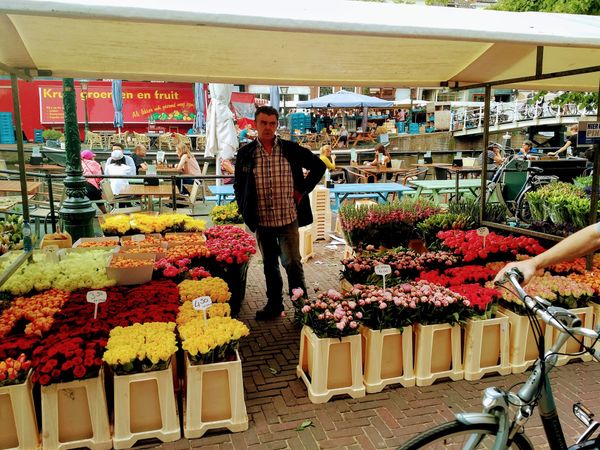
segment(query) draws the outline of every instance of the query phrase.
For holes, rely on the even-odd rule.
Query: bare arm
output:
[[[182,172],[188,157],[187,154],[184,154],[181,158],[176,168],[179,172]]]
[[[503,276],[505,271],[511,268],[516,268],[522,272],[525,279],[525,283],[529,281],[536,271],[565,260],[569,260],[577,258],[592,252],[600,248],[600,232],[598,224],[593,224],[583,229],[563,240],[548,250],[533,258],[523,261],[507,264],[498,274],[495,279],[500,280]]]
[[[553,156],[557,156],[561,153],[567,150],[569,146],[572,146],[572,142],[569,140],[567,140],[565,144],[559,149],[555,152],[549,152],[548,155]]]

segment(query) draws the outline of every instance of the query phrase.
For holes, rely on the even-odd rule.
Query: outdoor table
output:
[[[0,183],[0,193],[4,194],[8,192],[21,192],[21,182],[16,180],[2,180]],[[35,194],[39,189],[41,185],[41,182],[27,182],[27,194]]]
[[[213,195],[217,196],[217,205],[220,205],[228,200],[233,200],[234,194],[233,184],[224,184],[222,185],[209,185],[208,187]]]
[[[350,196],[353,198],[362,196],[363,197],[370,197],[376,194],[380,201],[386,201],[389,194],[394,193],[401,197],[404,192],[413,192],[414,190],[407,186],[397,183],[341,183],[334,185],[330,192],[334,194],[335,202],[334,208],[338,210],[342,202]]]
[[[354,132],[357,134],[354,136],[349,136],[348,139],[348,144],[349,146],[351,141],[354,148],[358,142],[366,142],[376,144],[377,142],[375,136],[370,132]]]
[[[389,174],[393,175],[406,173],[411,169],[405,168],[395,168],[383,166],[365,165],[352,166],[359,171],[367,174],[368,175],[377,175],[382,174],[386,175]],[[385,182],[387,177],[382,176],[380,182]]]
[[[444,193],[455,192],[458,201],[459,193],[470,192],[475,195],[477,190],[481,188],[481,179],[458,179],[456,180],[419,180],[409,181],[409,184],[416,187],[416,196],[420,196],[422,194],[431,194],[436,204],[439,203],[440,195]]]
[[[65,167],[59,165],[51,164],[43,164],[39,165],[25,164],[25,170],[28,172],[34,172],[38,171],[43,172],[63,172],[65,171]]]
[[[152,201],[153,197],[159,197],[159,198],[172,196],[172,187],[169,183],[156,186],[134,185],[129,185],[124,187],[121,191],[119,195],[135,196],[146,197],[147,201],[147,207],[148,211],[152,211],[153,202]]]

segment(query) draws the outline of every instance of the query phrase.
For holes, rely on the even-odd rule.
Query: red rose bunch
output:
[[[161,275],[166,278],[178,281],[188,278],[195,279],[195,280],[212,276],[203,266],[194,266],[194,264],[190,258],[181,258],[177,259],[163,258],[155,262],[154,267],[155,274]]]
[[[32,334],[34,335],[24,335],[10,336],[0,339],[0,360],[17,357],[20,353],[24,353],[29,358],[33,351],[33,349],[39,345],[40,339],[38,335]]]
[[[544,248],[534,238],[523,236],[501,236],[491,231],[485,238],[485,248],[484,245],[484,237],[478,235],[476,230],[465,231],[461,230],[448,230],[446,231],[441,231],[436,235],[442,242],[443,246],[452,250],[457,255],[462,255],[465,262],[469,262],[477,260],[498,259],[505,259],[509,255],[525,254],[532,255],[536,255],[543,252]]]
[[[501,295],[501,292],[497,289],[482,286],[479,284],[464,284],[452,286],[449,289],[463,296],[469,300],[472,306],[482,318],[493,318],[495,309],[494,306]]]
[[[421,279],[447,287],[458,286],[469,283],[478,283],[483,285],[494,277],[496,272],[489,268],[483,266],[471,265],[449,268],[442,271],[438,270],[428,271],[421,272],[417,280]]]
[[[210,252],[210,258],[220,263],[231,264],[243,264],[249,261],[249,258],[256,253],[256,241],[253,236],[240,228],[232,225],[219,225],[206,229],[205,234],[207,239],[206,244]]]

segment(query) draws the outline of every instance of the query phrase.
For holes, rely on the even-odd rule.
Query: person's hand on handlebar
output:
[[[522,286],[526,285],[535,274],[538,269],[537,265],[533,259],[529,259],[527,260],[510,263],[500,270],[496,276],[493,282],[501,282],[505,281],[504,276],[507,270],[514,268],[518,269],[520,271],[524,278],[521,284]]]

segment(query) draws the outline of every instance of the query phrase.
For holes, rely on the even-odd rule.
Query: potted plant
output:
[[[217,205],[213,207],[209,214],[212,221],[214,225],[240,225],[244,223],[236,202],[234,201],[224,205]]]
[[[54,129],[45,129],[42,133],[42,137],[44,141],[45,141],[47,145],[56,145],[56,146],[60,145],[60,141],[64,139],[64,136],[62,132],[58,130]]]

